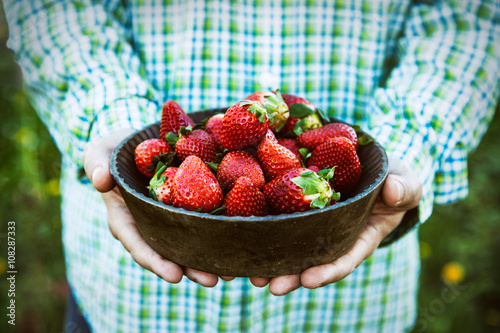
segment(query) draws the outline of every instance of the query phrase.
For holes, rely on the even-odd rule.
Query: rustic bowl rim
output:
[[[388,174],[388,158],[384,148],[374,139],[369,145],[374,145],[381,153],[382,168],[380,173],[372,184],[362,192],[344,201],[338,202],[334,205],[321,209],[315,209],[304,212],[298,212],[290,214],[268,215],[267,216],[235,217],[190,211],[180,208],[173,207],[154,200],[137,191],[130,186],[120,174],[118,170],[118,163],[117,158],[122,148],[137,134],[158,125],[159,122],[149,125],[129,135],[120,142],[114,149],[110,158],[110,171],[117,184],[131,194],[137,199],[174,214],[182,214],[202,219],[217,220],[228,222],[258,222],[265,223],[271,221],[276,222],[289,220],[327,212],[342,208],[369,195],[384,181]],[[214,110],[221,110],[221,107],[216,109],[209,109],[197,111],[198,112],[206,112]],[[332,122],[344,122],[335,118],[331,117]],[[366,134],[364,131],[360,130],[361,134]]]

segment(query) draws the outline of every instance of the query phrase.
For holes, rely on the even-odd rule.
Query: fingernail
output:
[[[94,182],[97,178],[102,169],[102,167],[101,166],[97,166],[94,170],[92,174],[92,177],[91,182],[94,183]]]
[[[397,205],[398,205],[402,202],[404,195],[404,188],[402,182],[398,179],[396,179],[397,188],[398,192],[398,200],[396,204]]]

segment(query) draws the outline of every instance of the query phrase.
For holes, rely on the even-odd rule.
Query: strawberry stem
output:
[[[321,177],[315,172],[309,170],[296,177],[291,179],[291,181],[302,189],[302,194],[304,195],[304,199],[310,201],[310,208],[320,209],[330,204],[332,197],[334,193],[331,188],[329,182],[322,175]],[[333,173],[330,169],[327,174],[331,173],[333,177]]]

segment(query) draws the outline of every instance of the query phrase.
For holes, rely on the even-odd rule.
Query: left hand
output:
[[[422,195],[422,185],[411,169],[401,159],[389,159],[389,173],[367,224],[354,245],[347,253],[333,262],[309,268],[302,273],[271,278],[250,278],[252,284],[258,287],[263,287],[269,284],[269,289],[271,293],[277,296],[288,294],[302,286],[311,289],[325,286],[343,279],[353,272],[356,268],[376,250],[382,240],[399,225],[405,213],[418,205]]]

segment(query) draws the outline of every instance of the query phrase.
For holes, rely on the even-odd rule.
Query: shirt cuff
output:
[[[142,129],[147,126],[157,122],[160,118],[160,109],[156,103],[148,99],[141,97],[131,97],[133,98],[119,99],[109,105],[96,115],[89,134],[89,141],[96,141],[120,129],[128,128],[138,130]]]
[[[119,99],[110,104],[96,115],[90,129],[88,142],[97,141],[108,135],[118,130],[128,128],[136,130],[140,130],[147,126],[159,121],[160,117],[160,111],[156,103],[148,99],[141,97],[131,97],[124,99]],[[77,177],[80,182],[86,184],[91,184],[86,175],[82,165],[77,166]]]
[[[404,131],[406,126],[395,123],[380,123],[374,124],[366,131],[384,147],[388,156],[402,160],[413,172],[418,178],[422,185],[422,198],[417,209],[408,211],[400,225],[382,242],[381,246],[388,245],[400,238],[428,219],[432,212],[434,197],[433,185],[436,167],[435,162],[431,155],[431,148],[428,142],[425,141],[423,135],[417,132],[410,134]]]

